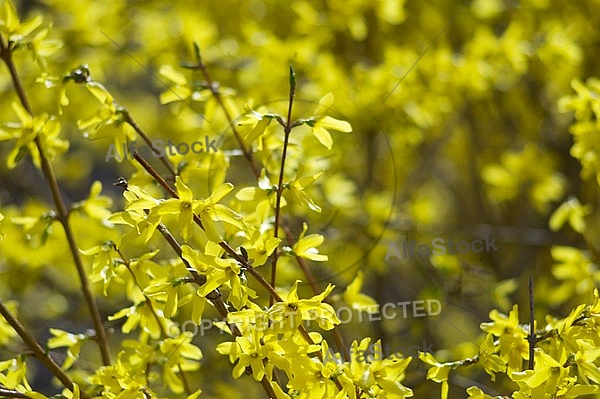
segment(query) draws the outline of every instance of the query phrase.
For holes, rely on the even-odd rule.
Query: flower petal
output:
[[[331,149],[333,142],[331,136],[327,130],[326,129],[319,126],[315,125],[312,130],[313,135],[315,136],[320,143],[324,145],[327,149]]]
[[[352,131],[352,128],[350,124],[351,123],[327,116],[326,116],[318,120],[314,125],[322,128],[329,129],[341,132],[348,133]]]

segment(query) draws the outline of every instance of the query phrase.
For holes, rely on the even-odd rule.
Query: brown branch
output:
[[[529,343],[529,362],[528,367],[530,370],[534,370],[534,351],[537,339],[536,337],[535,330],[534,302],[533,281],[531,275],[529,278],[528,290],[529,288],[529,299],[530,321],[530,330],[527,339]]]
[[[255,270],[251,264],[241,255],[236,252],[227,242],[221,241],[219,244],[231,257],[238,261],[243,268],[251,275],[256,278],[258,282],[266,288],[272,297],[278,301],[282,302],[282,299],[275,290],[263,276]],[[160,223],[157,228],[163,235],[192,274],[196,282],[202,281],[202,286],[206,281],[206,277],[198,273],[182,256],[182,251],[180,246],[172,235],[164,225]],[[177,194],[149,163],[138,153],[134,151],[134,157],[147,172],[156,179],[157,182],[174,198],[179,198]],[[216,293],[214,305],[218,304],[223,307],[220,309],[216,306],[225,320],[227,316],[228,311],[221,298],[221,295],[216,290],[206,295],[210,299],[209,295]],[[306,330],[303,325],[299,325],[298,330],[306,341],[310,344],[314,344],[314,342]],[[204,228],[198,216],[194,214],[194,220],[199,227],[204,230]],[[115,185],[127,187],[127,182],[122,177]],[[321,352],[317,352],[317,356],[322,362],[323,358]],[[342,390],[341,384],[336,380],[335,382],[338,389]],[[263,378],[268,384],[269,388],[273,389],[265,378]],[[265,383],[261,381],[266,390]]]
[[[147,134],[146,134],[132,117],[128,110],[125,110],[120,113],[123,115],[123,120],[131,126],[153,151],[169,171],[174,177],[176,175],[175,171],[169,160],[167,159],[166,154],[160,155],[159,151],[153,147],[152,142]]]
[[[195,64],[186,64],[185,67],[189,69],[200,70],[205,78],[207,87],[218,104],[223,111],[230,125],[236,139],[244,156],[250,165],[250,167],[254,175],[258,179],[260,176],[260,172],[254,162],[251,151],[246,148],[231,116],[224,103],[219,90],[219,84],[213,80],[205,63],[203,62],[198,44],[194,42],[194,47],[197,60]]]
[[[166,227],[161,223],[158,228],[157,228],[169,243],[184,263],[187,269],[194,279],[194,282],[200,286],[204,285],[207,280],[206,276],[199,274],[182,256],[182,252],[181,247],[173,236]],[[213,305],[219,312],[225,321],[234,336],[243,336],[235,324],[231,324],[227,322],[227,316],[229,312],[225,304],[222,299],[219,291],[216,289],[206,295],[206,298],[210,300]],[[275,393],[269,381],[265,375],[260,382],[269,398],[276,398]],[[245,372],[249,375],[252,374],[251,368],[247,367]]]
[[[178,195],[176,192],[148,162],[136,151],[135,151],[133,155],[135,160],[159,183],[169,194],[173,198],[179,199]],[[200,228],[204,230],[204,228],[200,219],[195,213],[194,216],[194,221]]]
[[[204,285],[207,281],[206,276],[201,274],[193,267],[189,263],[182,255],[182,250],[180,245],[165,225],[161,223],[156,227],[162,235],[185,265],[187,270],[192,276],[195,283],[200,286]],[[227,316],[229,312],[217,288],[206,295],[206,298],[210,300],[213,305],[222,316],[234,336],[243,336],[235,324],[231,324],[227,322]],[[269,381],[265,375],[260,382],[269,398],[276,398],[275,393]],[[121,178],[114,184],[127,189],[128,183],[124,178]],[[134,153],[135,160],[142,161],[151,168],[151,167],[139,154]],[[252,374],[251,368],[247,367],[245,372],[249,375]],[[157,172],[152,169],[155,174]],[[182,369],[179,370],[183,373]],[[175,195],[177,194],[173,191]]]
[[[31,398],[28,396],[18,391],[10,389],[0,386],[0,397],[15,398]]]
[[[72,391],[74,390],[74,383],[61,367],[57,364],[41,346],[37,341],[24,327],[19,321],[7,308],[0,299],[0,313],[4,318],[18,334],[24,342],[31,350],[36,358],[68,389]],[[80,394],[82,398],[86,399],[90,398],[85,392],[81,391]]]
[[[283,301],[276,291],[262,275],[256,271],[253,267],[243,256],[239,254],[226,242],[222,240],[219,244],[229,255],[240,263],[242,267],[262,285],[266,288],[272,298],[278,301]],[[160,176],[142,156],[135,152],[134,157],[153,177],[158,178],[157,180],[173,198],[179,198],[177,194]],[[180,246],[165,226],[161,223],[157,228],[163,235],[179,256],[184,262],[188,270],[196,270],[181,256],[182,252]],[[299,330],[308,343],[315,344],[314,343],[302,325],[300,325]],[[198,215],[194,215],[195,222],[204,230]],[[204,280],[201,285],[206,282],[206,276],[201,276],[196,272],[194,273]],[[118,183],[117,185],[127,184],[125,180],[125,183]],[[226,317],[227,313],[225,308],[225,314],[222,316]]]
[[[278,239],[281,208],[281,200],[283,192],[283,183],[287,153],[289,142],[289,138],[292,128],[292,123],[291,118],[296,89],[296,74],[291,64],[290,67],[290,78],[289,76],[290,87],[287,119],[284,128],[284,140],[282,156],[278,181],[276,196],[276,198],[274,232],[274,237]],[[276,287],[276,279],[277,263],[279,256],[279,248],[276,247],[272,256],[273,257],[271,271],[271,286]],[[273,296],[270,299],[270,306],[273,306]]]
[[[145,302],[153,316],[158,325],[162,335],[167,337],[167,333],[151,301],[150,297],[146,294],[141,286],[137,280],[137,278],[131,267],[129,260],[126,259],[122,253],[118,248],[114,247],[115,251],[118,253],[132,277],[134,283],[138,288],[145,299]],[[193,394],[192,393],[187,378],[183,370],[181,363],[178,360],[177,365],[179,371],[181,380],[183,384],[185,392],[189,395]]]
[[[296,255],[295,258],[300,268],[303,272],[306,277],[311,288],[314,294],[317,295],[320,293],[317,286],[315,279],[307,265],[304,259]],[[348,353],[342,336],[338,329],[334,327],[333,332],[334,339],[345,361],[349,361]],[[287,226],[283,226],[284,231],[288,240],[288,244],[291,248],[294,244],[294,238],[291,233],[291,232]],[[328,303],[328,301],[324,301]]]
[[[319,294],[319,290],[313,275],[303,258],[297,256],[295,257],[300,268],[306,277],[309,284],[311,288],[315,295]],[[283,226],[283,229],[286,235],[288,241],[288,245],[292,248],[295,243],[295,240],[288,226]]]
[[[58,214],[58,219],[64,230],[80,281],[82,290],[90,313],[96,334],[96,340],[100,349],[103,365],[110,365],[110,353],[108,341],[94,295],[92,293],[88,278],[75,240],[74,235],[69,223],[69,213],[66,207],[57,181],[51,165],[45,153],[39,137],[37,135],[34,140],[36,146],[39,154],[42,170],[49,184]],[[33,112],[15,65],[12,55],[12,50],[0,34],[0,57],[8,67],[12,80],[15,89],[22,105],[29,114],[33,117]]]

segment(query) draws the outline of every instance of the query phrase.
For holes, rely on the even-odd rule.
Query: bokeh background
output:
[[[319,251],[328,255],[329,261],[309,263],[321,290],[330,282],[336,284],[337,299],[359,270],[364,274],[363,291],[380,303],[435,299],[443,304],[440,315],[360,322],[357,317],[339,329],[347,342],[369,336],[400,349],[428,342],[441,362],[475,355],[482,335],[478,324],[488,321],[490,309],[508,312],[515,303],[523,310],[521,322],[527,322],[527,278],[534,278],[537,321],[549,314],[564,318],[575,305],[589,302],[598,283],[599,230],[598,171],[598,109],[591,113],[585,106],[599,91],[585,92],[584,82],[599,75],[600,0],[559,1],[541,0],[405,1],[401,0],[237,1],[129,1],[49,0],[16,2],[22,20],[40,14],[53,25],[47,37],[62,41],[62,46],[38,64],[25,52],[16,61],[37,111],[55,112],[60,91],[43,85],[52,76],[62,77],[85,63],[95,81],[103,83],[152,138],[184,142],[207,136],[220,139],[219,154],[213,158],[194,156],[172,158],[183,170],[186,162],[200,162],[206,172],[188,176],[195,192],[206,194],[222,179],[238,185],[252,184],[253,178],[232,137],[229,123],[221,113],[208,109],[208,94],[187,89],[203,81],[199,72],[182,69],[180,63],[194,61],[193,41],[199,44],[205,62],[241,122],[246,106],[286,113],[290,63],[298,76],[296,115],[309,115],[321,97],[330,92],[336,98],[329,115],[350,122],[354,132],[333,134],[334,150],[319,153],[326,161],[306,160],[308,170],[325,165],[330,178],[315,182],[310,193],[324,210],[319,215],[291,203],[290,223],[298,235],[304,222],[326,238]],[[49,326],[77,332],[91,327],[59,225],[55,226],[45,243],[27,234],[25,217],[37,219],[51,208],[51,196],[41,173],[28,160],[9,170],[4,161],[0,165],[0,209],[5,216],[0,231],[11,239],[0,246],[0,296],[17,301],[20,318],[42,340],[49,338]],[[149,182],[131,163],[105,159],[115,127],[109,126],[97,133],[78,130],[76,121],[94,116],[99,104],[75,83],[65,89],[70,103],[63,107],[61,136],[70,141],[69,150],[52,161],[70,205],[87,197],[92,181],[101,180],[105,195],[113,197],[112,211],[122,210],[121,190],[111,184],[120,176],[134,176],[137,182]],[[230,366],[213,348],[226,337],[215,328],[194,340],[206,355],[193,381],[211,398],[245,392],[250,397],[261,397],[260,386],[249,379],[232,380]],[[401,248],[403,241],[431,242],[435,237],[469,242],[489,236],[498,250],[408,259],[386,258],[391,242]],[[464,369],[451,378],[450,397],[463,397],[466,386],[477,385],[495,394],[510,392],[512,385],[501,379],[492,383],[482,371]],[[72,215],[82,250],[119,236],[119,230],[100,226],[88,229],[86,215]],[[414,389],[416,398],[437,397],[440,386],[425,379],[426,369],[416,358],[411,365],[404,384]],[[14,121],[11,105],[15,98],[5,66],[0,69],[0,123]],[[130,304],[118,288],[103,298],[101,284],[96,284],[103,316]],[[280,284],[288,286],[302,275],[294,263],[282,261]],[[51,391],[49,376],[32,361],[30,368],[37,389]],[[2,360],[22,351],[17,339],[0,349]],[[280,154],[264,152],[258,156],[265,165],[277,165]],[[111,340],[119,342],[121,321],[113,321]],[[5,159],[11,148],[10,142],[0,142],[0,158]],[[308,145],[309,137],[294,141],[295,146]],[[291,157],[291,166],[304,162]],[[305,284],[303,295],[313,295]],[[559,215],[550,219],[564,202]]]

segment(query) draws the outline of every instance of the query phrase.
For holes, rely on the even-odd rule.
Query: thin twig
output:
[[[136,161],[163,187],[173,198],[179,198],[177,194],[152,166],[136,151],[134,151],[133,156]]]
[[[271,297],[278,301],[284,301],[275,290],[263,276],[255,270],[251,264],[241,255],[236,252],[227,242],[221,241],[219,244],[230,256],[240,263],[242,267],[260,283],[269,293]],[[168,184],[139,153],[134,152],[134,157],[147,172],[156,179],[159,184],[164,187],[167,192],[174,198],[179,198],[177,194]],[[195,271],[187,261],[182,258],[182,252],[180,246],[172,235],[165,226],[161,223],[157,228],[163,235],[167,241],[183,261],[188,269]],[[196,281],[202,281],[202,286],[206,281],[206,277],[195,272],[193,275]],[[300,324],[300,331],[304,330],[303,336],[312,344],[312,340]],[[204,229],[198,216],[194,214],[194,219],[201,229]],[[119,185],[127,184],[126,182],[117,184]]]
[[[38,135],[34,140],[38,151],[42,169],[50,187],[58,214],[58,219],[63,227],[81,284],[81,288],[87,303],[94,327],[96,333],[95,337],[100,349],[103,365],[110,365],[110,353],[108,340],[102,323],[102,319],[94,296],[92,293],[88,278],[75,240],[74,235],[69,223],[69,213],[67,209],[52,167],[45,153]],[[15,90],[24,109],[33,117],[33,113],[25,91],[15,66],[11,50],[1,34],[0,36],[0,57],[5,63],[9,70]]]
[[[222,240],[219,244],[230,256],[239,262],[242,267],[262,285],[263,285],[274,299],[283,303],[283,300],[265,278],[259,273],[254,268],[243,256],[239,254],[226,242]],[[177,193],[171,188],[168,185],[144,158],[135,151],[134,157],[148,172],[153,177],[160,177],[157,180],[173,198],[178,198]],[[195,270],[182,256],[182,251],[180,246],[164,225],[160,223],[157,228],[163,235],[179,256],[189,270]],[[306,341],[312,345],[314,342],[302,324],[299,324],[298,330]],[[220,293],[218,293],[217,304],[222,305],[222,311],[219,309],[224,319],[226,319],[228,312],[221,298]],[[206,277],[195,272],[194,278],[202,279],[204,282],[198,285],[203,285],[206,281]],[[197,215],[194,215],[194,219],[199,226],[204,229]],[[119,179],[120,183],[116,184],[126,187],[127,183],[124,179]],[[323,358],[321,352],[317,352],[317,356],[322,362]],[[337,387],[342,390],[341,384],[336,380],[335,382]],[[216,290],[207,295],[207,298],[212,299],[208,296],[216,292]]]
[[[207,281],[206,276],[199,273],[183,256],[181,246],[163,223],[159,223],[157,229],[162,235],[185,265],[187,270],[192,276],[195,283],[199,286],[204,285]],[[213,305],[222,316],[234,336],[243,336],[235,324],[231,324],[227,322],[227,316],[229,312],[224,302],[218,289],[215,289],[207,294],[206,297]],[[260,382],[264,390],[270,398],[276,398],[275,393],[266,374]],[[134,152],[134,158],[143,165],[146,165],[153,171],[152,176],[157,175],[156,171],[138,154]],[[127,189],[129,183],[123,178],[121,178],[114,184]],[[245,373],[251,375],[252,371],[250,367],[246,367]],[[176,196],[176,193],[171,189],[170,191]],[[149,210],[145,210],[147,214]]]
[[[31,398],[25,394],[15,390],[9,389],[5,387],[0,386],[0,397],[15,398]]]
[[[199,274],[183,257],[181,247],[173,236],[166,227],[161,222],[157,228],[169,243],[184,263],[187,269],[194,279],[194,282],[200,286],[204,285],[207,281],[206,276]],[[227,316],[229,312],[217,288],[206,295],[206,298],[210,300],[213,305],[219,312],[234,336],[243,336],[236,325],[227,322]],[[265,375],[260,382],[269,398],[275,398],[275,393],[269,381]],[[251,367],[246,367],[246,374],[252,374]]]
[[[529,282],[528,286],[529,292],[529,300],[530,322],[530,329],[528,337],[529,347],[529,363],[528,367],[530,370],[534,370],[534,351],[537,339],[536,340],[535,327],[534,304],[534,298],[533,281],[531,276],[529,276]]]
[[[309,268],[304,259],[297,255],[296,254],[295,258],[298,264],[306,277],[311,288],[314,294],[317,295],[320,293],[317,286],[316,282]],[[333,333],[334,339],[345,361],[350,361],[347,350],[342,336],[338,329],[334,326]],[[294,238],[291,233],[290,229],[284,225],[283,228],[286,235],[288,242],[288,244],[291,248],[294,244]],[[325,300],[325,302],[329,302]]]
[[[166,154],[160,155],[160,152],[154,147],[152,142],[149,137],[142,129],[132,117],[128,110],[122,110],[123,120],[131,126],[153,151],[173,176],[175,177],[176,173],[168,158],[167,160]]]
[[[194,42],[194,47],[197,59],[196,64],[186,65],[186,68],[200,70],[204,77],[207,86],[217,103],[223,111],[230,125],[236,139],[244,156],[247,160],[254,175],[258,179],[260,176],[260,172],[253,160],[251,149],[246,149],[243,140],[236,127],[233,119],[224,103],[219,90],[219,84],[213,80],[205,63],[203,62],[198,44]]]
[[[315,295],[319,294],[318,285],[317,287],[316,281],[304,259],[296,255],[295,257],[300,268],[306,277],[309,284],[311,288]],[[295,240],[288,226],[284,225],[283,229],[286,235],[288,242],[288,244],[291,248],[295,244]]]
[[[281,200],[283,192],[283,183],[289,138],[292,127],[292,122],[291,118],[293,105],[296,89],[296,75],[292,65],[290,65],[290,75],[289,79],[290,87],[288,109],[287,117],[284,129],[284,140],[282,156],[276,195],[275,217],[274,230],[274,237],[278,239],[281,205]],[[271,286],[276,287],[276,279],[277,263],[279,255],[279,249],[277,246],[273,253],[273,257],[271,271]],[[270,306],[273,306],[273,296],[270,299]]]
[[[37,341],[25,328],[13,314],[8,309],[4,304],[2,300],[0,300],[0,313],[4,318],[18,334],[24,342],[31,350],[36,358],[68,389],[72,391],[74,390],[74,383],[61,367],[57,364],[41,346]],[[81,391],[80,394],[82,398],[86,399],[90,398],[85,392]]]
[[[125,258],[120,249],[114,247],[115,250],[119,255],[125,266],[131,274],[133,281],[136,286],[140,291],[142,295],[145,299],[145,303],[148,307],[158,325],[162,335],[167,337],[167,333],[164,327],[158,314],[155,309],[149,296],[144,292],[143,287],[139,283],[135,274],[131,268],[130,261]],[[180,377],[187,395],[191,395],[192,393],[189,383],[182,367],[181,363],[178,360],[177,365],[179,371]]]

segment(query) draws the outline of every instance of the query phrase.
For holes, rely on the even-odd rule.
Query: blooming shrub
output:
[[[0,0],[0,107],[0,182],[0,397],[181,398],[240,396],[282,398],[406,398],[410,397],[529,398],[597,397],[600,389],[600,324],[598,220],[600,85],[592,51],[597,41],[598,3],[592,0],[564,5],[535,0],[515,4],[492,0],[436,5],[398,0],[293,2],[284,8],[271,1],[175,2],[12,1]],[[401,256],[394,243],[434,242],[444,236],[448,243],[486,243],[486,251],[420,251],[418,246]],[[395,349],[423,341],[418,359]],[[387,317],[387,306],[404,303],[403,311]],[[417,312],[424,303],[441,304],[434,312]],[[356,310],[358,317],[341,318],[339,309]]]

